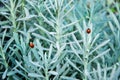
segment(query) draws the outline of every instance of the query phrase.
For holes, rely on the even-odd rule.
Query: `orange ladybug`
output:
[[[34,48],[34,43],[32,42],[30,42],[29,45],[31,48]]]
[[[91,33],[91,29],[89,27],[86,31],[88,34]]]

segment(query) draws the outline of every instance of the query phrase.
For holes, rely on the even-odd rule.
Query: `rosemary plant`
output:
[[[0,0],[0,80],[119,80],[120,78],[120,40],[119,42],[120,36],[120,0]]]

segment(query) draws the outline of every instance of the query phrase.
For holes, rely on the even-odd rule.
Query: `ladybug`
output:
[[[91,29],[89,27],[86,31],[88,34],[91,33]]]
[[[34,43],[32,42],[30,42],[29,45],[31,48],[34,48]]]

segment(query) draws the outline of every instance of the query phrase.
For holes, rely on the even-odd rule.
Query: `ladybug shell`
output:
[[[30,42],[29,45],[31,48],[34,48],[34,43],[32,42]]]
[[[86,31],[88,34],[91,33],[91,29],[89,27]]]

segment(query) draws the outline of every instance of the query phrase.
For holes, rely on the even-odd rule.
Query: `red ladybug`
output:
[[[89,27],[86,31],[88,34],[91,33],[91,29]]]
[[[29,45],[31,48],[34,48],[34,43],[32,42],[30,42]]]

